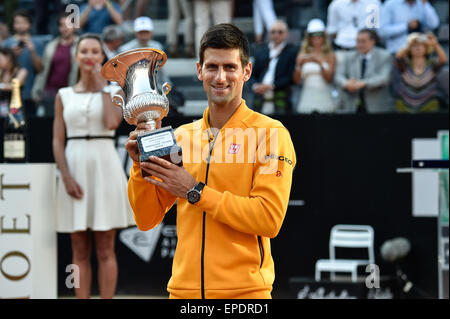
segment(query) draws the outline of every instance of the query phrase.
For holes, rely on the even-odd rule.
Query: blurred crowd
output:
[[[327,15],[323,18],[311,18],[307,24],[300,45],[292,36],[287,23],[277,19],[267,28],[268,44],[262,44],[254,56],[253,74],[249,86],[255,108],[266,114],[349,113],[380,113],[397,112],[408,113],[448,111],[448,73],[447,54],[435,35],[441,24],[438,14],[429,0],[387,0],[383,2],[376,0],[332,0],[327,7]],[[255,41],[261,39],[255,35]]]
[[[326,15],[317,14],[309,19],[301,38],[290,32],[289,27],[302,12],[302,1],[295,0],[286,21],[277,17],[273,0],[252,0],[254,35],[252,39],[253,75],[246,88],[250,106],[264,114],[326,113],[429,112],[448,111],[448,73],[447,54],[435,35],[441,25],[446,24],[448,42],[448,21],[441,21],[431,2],[426,0],[339,0],[310,2],[326,8]],[[231,22],[240,4],[231,0],[167,0],[168,20],[165,43],[156,42],[153,37],[155,25],[149,13],[149,0],[90,0],[86,1],[48,0],[36,0],[34,14],[19,7],[20,0],[4,0],[3,15],[0,19],[0,116],[7,116],[11,87],[11,78],[18,78],[22,86],[22,98],[27,116],[53,116],[54,98],[59,89],[77,83],[78,68],[74,58],[78,37],[85,33],[101,34],[106,59],[131,49],[150,47],[166,50],[170,57],[195,58],[200,38],[210,24]],[[158,75],[158,83],[171,82],[164,69]],[[69,4],[74,4],[79,13],[67,9]],[[56,17],[54,25],[49,23],[51,15]],[[126,27],[126,21],[131,21],[132,30]],[[183,37],[179,38],[181,20]]]

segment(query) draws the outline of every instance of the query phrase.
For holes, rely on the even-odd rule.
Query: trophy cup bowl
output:
[[[112,100],[114,104],[122,108],[124,118],[128,124],[135,125],[144,122],[150,125],[151,130],[147,132],[140,134],[137,139],[140,155],[140,161],[148,161],[149,156],[154,155],[165,159],[180,166],[182,165],[181,158],[181,149],[176,143],[175,135],[171,126],[165,127],[160,129],[156,129],[156,122],[163,119],[167,114],[169,110],[169,103],[167,96],[171,89],[171,85],[165,82],[162,86],[162,93],[159,92],[156,80],[156,73],[160,70],[167,60],[167,56],[163,51],[152,48],[142,48],[124,52],[112,58],[103,65],[101,72],[103,77],[107,80],[117,82],[122,89],[124,94],[124,98],[118,94],[114,95]],[[148,174],[141,170],[142,176],[148,176]]]

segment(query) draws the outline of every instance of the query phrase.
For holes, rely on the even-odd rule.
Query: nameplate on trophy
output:
[[[176,139],[171,125],[163,128],[143,133],[139,135],[137,139],[140,155],[140,162],[149,161],[149,156],[154,156],[162,158],[179,166],[182,166],[182,151],[180,146],[176,143]],[[142,171],[143,176],[149,176],[146,174]]]
[[[149,134],[141,138],[141,142],[144,153],[146,153],[150,152],[168,147],[170,147],[175,144],[174,139],[172,132],[166,132],[168,131],[160,133],[157,132],[153,134]]]

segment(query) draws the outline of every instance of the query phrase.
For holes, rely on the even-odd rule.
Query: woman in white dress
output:
[[[328,42],[324,23],[319,19],[314,19],[309,22],[302,46],[296,60],[296,66],[293,78],[294,83],[298,84],[303,83],[300,100],[297,109],[297,113],[306,113],[319,112],[321,113],[334,112],[336,107],[332,95],[332,88],[331,84],[333,80],[335,68],[336,59]]]
[[[133,224],[133,219],[127,196],[125,174],[114,146],[114,131],[122,121],[122,110],[111,103],[111,95],[107,91],[107,83],[100,73],[101,64],[105,58],[102,48],[101,40],[97,35],[85,34],[79,40],[76,51],[76,60],[80,68],[79,81],[73,86],[60,89],[55,99],[55,115],[53,127],[53,155],[60,171],[62,183],[58,184],[57,209],[57,232],[71,233],[73,263],[79,267],[80,287],[75,289],[76,298],[89,298],[91,287],[91,267],[90,263],[91,233],[94,235],[98,265],[98,281],[101,298],[112,298],[115,292],[118,271],[114,247],[116,229],[127,227]]]

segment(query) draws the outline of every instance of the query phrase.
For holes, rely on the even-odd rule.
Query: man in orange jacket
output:
[[[202,119],[182,126],[175,131],[177,141],[183,151],[183,167],[156,157],[149,157],[150,162],[139,162],[139,153],[136,139],[139,131],[149,129],[142,123],[130,134],[126,147],[134,162],[131,171],[128,187],[129,198],[137,225],[142,230],[148,230],[158,225],[172,205],[177,201],[177,227],[178,241],[168,288],[171,298],[270,298],[275,274],[269,239],[278,235],[287,209],[296,157],[288,130],[279,122],[249,109],[242,98],[243,85],[251,77],[252,65],[249,61],[249,43],[244,34],[232,24],[220,24],[211,27],[203,36],[200,46],[200,60],[197,64],[197,74],[207,94],[208,104]],[[150,174],[150,178],[141,176],[141,169]]]

